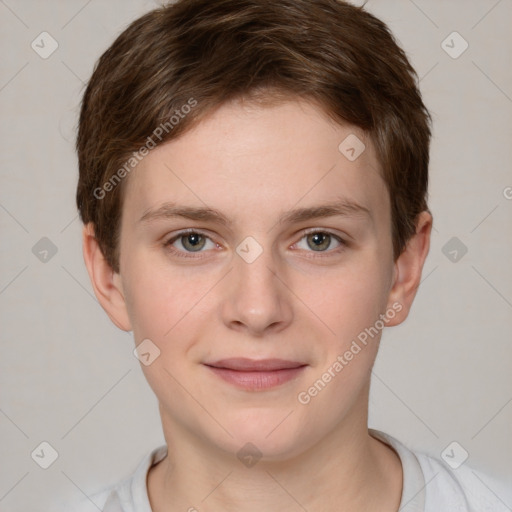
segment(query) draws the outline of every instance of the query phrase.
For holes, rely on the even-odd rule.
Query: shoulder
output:
[[[164,445],[153,450],[142,458],[139,463],[134,472],[116,484],[102,489],[89,496],[85,496],[78,501],[71,503],[66,503],[63,509],[68,512],[151,512],[147,491],[146,481],[149,468],[164,458],[167,452],[167,447]]]
[[[444,461],[421,452],[413,451],[422,469],[425,479],[425,512],[438,511],[440,506],[448,507],[451,512],[509,512],[512,505],[512,485],[496,479],[476,469],[465,463],[454,469]]]
[[[108,500],[114,494],[115,496],[115,486],[95,493],[93,495],[84,497],[76,501],[66,503],[63,509],[67,512],[96,512],[104,510]]]
[[[402,506],[415,510],[421,510],[425,512],[510,512],[512,508],[512,483],[498,480],[475,469],[466,460],[457,460],[456,446],[446,454],[446,458],[436,458],[421,451],[413,450],[389,434],[373,429],[369,429],[371,435],[391,446],[400,457],[403,470],[403,485]]]

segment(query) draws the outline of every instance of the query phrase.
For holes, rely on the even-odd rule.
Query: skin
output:
[[[416,234],[395,262],[392,253],[390,202],[373,144],[357,127],[333,123],[317,105],[299,99],[264,106],[246,101],[225,104],[180,137],[155,148],[129,176],[123,206],[120,242],[120,273],[112,272],[97,245],[92,224],[83,228],[84,259],[98,300],[117,327],[133,332],[136,345],[148,338],[160,349],[160,356],[142,369],[158,399],[168,456],[149,471],[147,486],[152,509],[156,512],[187,511],[243,511],[280,510],[394,512],[399,508],[403,477],[400,460],[392,449],[369,435],[367,427],[370,375],[379,344],[381,331],[307,404],[299,403],[298,394],[312,386],[361,333],[396,304],[402,307],[385,326],[403,323],[414,299],[429,246],[432,217],[425,211],[419,216]],[[215,376],[203,363],[229,357],[280,358],[302,362],[308,365],[295,379],[267,391],[241,390]],[[230,222],[229,227],[212,220],[192,220],[180,217],[139,221],[142,216],[166,203],[218,209]],[[294,209],[325,205],[342,199],[360,204],[370,211],[284,223],[277,222],[280,215]],[[367,147],[352,163],[337,148],[349,134],[355,134]],[[255,239],[264,252],[249,264],[235,250],[248,235]],[[253,467],[246,467],[235,455],[249,441],[264,455]],[[179,237],[164,245],[183,229],[196,228],[205,238]],[[321,232],[334,235],[322,240]]]

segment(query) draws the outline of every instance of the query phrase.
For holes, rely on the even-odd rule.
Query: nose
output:
[[[224,287],[225,299],[222,304],[222,314],[224,323],[230,328],[254,336],[260,337],[270,332],[277,333],[284,329],[291,323],[293,315],[291,300],[292,295],[285,282],[282,267],[275,261],[271,250],[265,249],[254,261],[250,262],[237,254],[234,255],[233,268],[225,280]]]

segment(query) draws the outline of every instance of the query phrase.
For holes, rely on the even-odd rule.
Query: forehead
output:
[[[385,215],[390,206],[373,143],[359,127],[338,124],[328,117],[322,109],[314,104],[300,99],[275,104],[263,105],[248,101],[227,103],[209,114],[178,138],[157,146],[138,165],[128,178],[124,209],[132,222],[151,209],[170,201],[189,206],[211,206],[239,216],[255,207],[259,208],[260,215],[282,213],[287,207],[332,202],[341,197],[365,207],[374,215]]]

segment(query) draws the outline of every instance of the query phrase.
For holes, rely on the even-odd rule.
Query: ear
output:
[[[83,227],[83,254],[86,267],[96,296],[101,305],[113,323],[122,330],[127,331],[132,330],[128,314],[120,276],[119,274],[115,273],[104,257],[94,233],[94,226],[91,222]]]
[[[430,245],[430,238],[432,226],[432,217],[429,212],[425,211],[418,216],[415,235],[408,241],[404,250],[394,264],[394,276],[393,285],[388,300],[388,308],[397,303],[401,305],[401,310],[397,307],[393,308],[397,313],[394,318],[389,320],[386,325],[391,326],[402,323],[407,318],[420,283],[423,266],[429,251]]]

